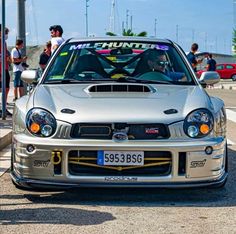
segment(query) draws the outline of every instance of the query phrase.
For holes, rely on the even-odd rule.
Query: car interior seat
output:
[[[138,76],[144,73],[151,71],[150,67],[148,66],[147,57],[148,56],[143,55],[145,56],[141,56],[136,66],[134,72],[133,70],[132,76]]]
[[[96,73],[104,77],[108,77],[108,75],[103,68],[102,64],[101,63],[97,57],[98,56],[96,56],[92,54],[86,54],[81,56],[77,59],[75,67],[76,68],[72,69],[76,71],[76,73],[81,73],[87,71],[91,71]]]

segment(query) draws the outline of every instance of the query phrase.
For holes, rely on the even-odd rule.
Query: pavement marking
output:
[[[236,112],[229,109],[236,109],[235,107],[227,107],[226,112],[227,120],[229,120],[235,122],[236,122]],[[235,143],[229,139],[227,139],[227,142],[229,146],[235,145]]]
[[[226,111],[227,119],[231,121],[236,122],[236,112],[228,109],[226,109]]]
[[[227,139],[227,143],[229,147],[230,146],[235,145],[235,143],[229,139]]]

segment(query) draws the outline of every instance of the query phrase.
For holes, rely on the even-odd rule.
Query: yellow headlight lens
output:
[[[32,133],[36,133],[40,131],[40,125],[36,123],[32,123],[30,127],[30,129]]]
[[[200,131],[202,134],[206,134],[209,133],[209,129],[210,130],[208,125],[206,124],[202,124],[200,127]]]

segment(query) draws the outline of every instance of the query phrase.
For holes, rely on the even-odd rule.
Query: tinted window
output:
[[[231,65],[226,65],[226,69],[232,69],[235,68]]]
[[[221,70],[225,68],[224,67],[223,65],[217,65],[216,68],[217,70]]]
[[[138,42],[115,41],[106,41],[98,42],[90,41],[92,42],[81,43],[81,42],[65,44],[58,53],[56,58],[48,70],[43,82],[47,83],[72,79],[75,81],[90,81],[94,80],[103,82],[105,80],[112,80],[123,77],[127,77],[142,80],[163,80],[172,81],[178,84],[195,84],[186,66],[181,57],[174,47],[170,44],[160,43]]]

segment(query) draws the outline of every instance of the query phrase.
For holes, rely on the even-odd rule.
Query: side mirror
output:
[[[217,72],[213,71],[206,71],[202,73],[199,79],[200,83],[203,85],[212,85],[218,83],[220,80],[220,76]]]
[[[21,75],[21,79],[26,83],[31,84],[37,84],[39,77],[40,77],[39,74],[38,70],[24,70]]]

